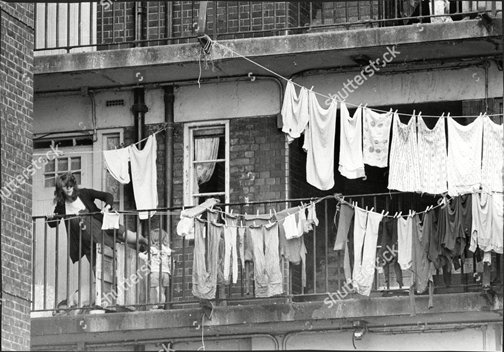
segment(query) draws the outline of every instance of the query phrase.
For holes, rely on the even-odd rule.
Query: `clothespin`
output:
[[[273,211],[276,218],[277,216],[276,209],[273,209]]]
[[[363,108],[364,109],[367,107],[368,103],[366,103]]]
[[[398,214],[398,212],[395,212],[395,215],[394,213],[393,218],[396,218]]]
[[[244,221],[240,220],[240,226],[243,227],[243,222]]]
[[[368,207],[366,205],[366,209],[365,207],[366,213],[368,211]]]
[[[233,211],[233,209],[230,210],[230,215],[232,215]]]
[[[374,208],[373,206],[370,211],[371,212],[373,212]]]
[[[388,211],[382,216],[387,217],[389,213],[389,212]]]
[[[416,116],[415,115],[416,110],[413,110],[413,112],[412,116]]]
[[[382,210],[381,214],[383,217],[384,213],[385,210]]]
[[[313,85],[310,89],[310,92],[313,90],[314,86]]]
[[[402,212],[401,210],[397,216],[397,218],[401,217],[402,213]]]
[[[257,209],[257,213],[256,211],[257,216],[259,216],[259,209]]]

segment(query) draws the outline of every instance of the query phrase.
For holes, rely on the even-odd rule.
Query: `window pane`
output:
[[[76,170],[80,170],[81,168],[81,158],[79,157],[74,157],[72,158],[71,159],[71,169],[72,171]]]
[[[45,166],[45,170],[46,174],[48,172],[54,172],[55,170],[55,160],[50,160]]]
[[[45,179],[44,186],[46,188],[50,188],[55,187],[55,175],[53,174],[48,174],[50,175],[45,175]]]
[[[198,180],[199,190],[194,191],[198,193],[202,193],[225,192],[225,162],[218,162],[216,163],[207,163],[197,164],[195,167],[195,176]]]
[[[60,171],[68,171],[68,158],[60,158],[62,159],[58,159],[58,165],[57,170]]]
[[[74,172],[73,174],[75,177],[77,184],[78,185],[82,184],[81,183],[81,173],[79,172]]]

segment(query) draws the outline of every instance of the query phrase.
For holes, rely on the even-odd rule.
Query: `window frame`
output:
[[[224,195],[225,203],[229,203],[230,195],[230,182],[229,178],[230,174],[229,169],[230,161],[229,157],[230,153],[229,146],[229,120],[214,120],[216,121],[200,122],[190,122],[184,124],[184,151],[183,186],[184,195],[183,200],[184,206],[193,206],[194,205],[193,179],[194,175],[194,131],[209,128],[223,127],[224,129],[225,152],[224,159],[225,180]],[[212,193],[204,193],[210,195],[211,197]]]

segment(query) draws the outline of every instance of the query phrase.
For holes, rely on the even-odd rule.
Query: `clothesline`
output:
[[[402,211],[398,212],[397,212],[393,215],[388,215],[388,212],[382,211],[383,217],[393,218],[406,217],[412,217],[416,214],[423,214],[433,210],[439,207],[443,207],[447,205],[451,200],[452,198],[448,199],[447,196],[442,195],[444,196],[438,200],[438,204],[435,206],[429,206],[423,211],[418,211],[420,212],[412,211],[410,208],[408,215],[402,215]],[[337,196],[336,199],[337,199],[339,203],[343,203],[348,205],[352,207],[352,208],[359,207],[356,205],[351,203],[344,200],[344,197],[341,197]],[[373,212],[374,207],[370,209],[369,212]],[[367,206],[365,210],[367,211]]]
[[[214,40],[207,38],[214,44],[229,51],[235,55],[244,59],[270,73],[286,81],[291,81],[294,85],[299,87],[299,88],[313,91],[313,93],[321,97],[334,101],[335,98],[318,92],[313,90],[313,87],[309,89],[302,85],[292,81],[291,79],[285,77],[245,56],[238,53],[226,46]],[[482,114],[475,116],[449,116],[452,118],[476,118]],[[374,108],[369,108],[370,110],[382,113],[388,113],[389,111],[382,110]],[[426,115],[422,115],[422,117],[435,118],[440,118],[440,116]],[[485,113],[488,117],[497,116],[503,116],[503,114],[492,114],[490,115]],[[362,104],[358,105],[352,104],[347,102],[343,100],[348,105],[356,107],[362,106]],[[402,113],[398,113],[398,115],[408,116],[412,116],[412,114]]]
[[[148,139],[151,135],[155,135],[167,129],[166,125],[163,127],[159,127],[157,131],[153,132],[153,133],[137,142],[129,144],[130,145],[122,147],[119,149],[126,148],[131,147],[131,146],[139,144]],[[74,152],[70,152],[64,151],[64,154],[88,154],[103,153],[103,150],[99,150],[97,151],[90,151]],[[45,153],[41,154],[33,154],[33,156],[43,156],[47,154]],[[91,165],[89,166],[92,166],[100,163],[96,163]]]

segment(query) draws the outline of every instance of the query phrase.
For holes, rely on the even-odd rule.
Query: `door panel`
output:
[[[79,262],[73,264],[68,255],[68,244],[66,230],[62,221],[57,228],[49,228],[42,217],[34,222],[34,256],[33,260],[35,305],[33,309],[54,309],[59,302],[66,298],[80,286],[89,285],[90,273],[90,265],[85,257]],[[36,149],[34,153],[34,160],[42,160],[41,167],[33,176],[33,216],[43,216],[54,212],[54,186],[55,178],[60,174],[70,171],[74,173],[80,188],[92,187],[92,177],[93,159],[90,147],[76,147],[74,148],[58,148],[65,153],[55,160],[49,161],[46,155],[53,156],[53,153],[47,153],[51,150]]]

